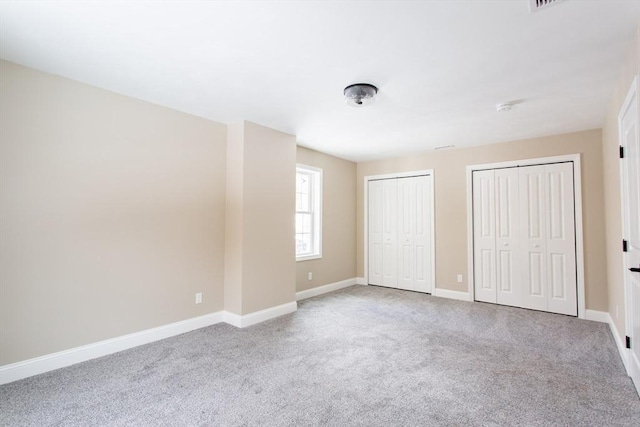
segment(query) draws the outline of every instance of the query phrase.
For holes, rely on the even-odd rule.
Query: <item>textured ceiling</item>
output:
[[[4,59],[224,123],[245,119],[296,135],[300,144],[348,159],[359,161],[422,152],[444,145],[470,146],[601,127],[616,79],[638,23],[639,2],[633,0],[567,1],[531,14],[527,0],[477,1],[403,1],[197,2],[94,2],[58,1],[0,2],[0,56]],[[379,87],[379,95],[372,107],[356,108],[345,106],[342,89],[354,82],[370,82]],[[512,111],[497,114],[495,105],[512,100],[518,103]]]

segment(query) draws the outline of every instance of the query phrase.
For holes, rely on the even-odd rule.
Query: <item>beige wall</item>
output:
[[[0,65],[0,174],[1,196],[0,245],[0,361],[2,365],[221,310],[223,306],[223,289],[226,126],[3,61]],[[203,292],[204,300],[199,306],[194,303],[195,292]]]
[[[586,305],[588,309],[607,311],[608,307],[606,281],[604,213],[601,130],[593,130],[470,148],[435,151],[416,156],[361,163],[357,164],[357,260],[358,276],[364,276],[363,225],[363,176],[427,169],[434,169],[435,205],[436,287],[467,292],[467,247],[466,166],[470,165],[577,153],[581,153],[583,194],[583,221],[586,269],[585,273]],[[464,283],[456,283],[456,274],[463,274]]]
[[[640,70],[640,18],[639,20],[639,30],[629,48],[627,57],[622,69],[609,106],[603,128],[603,144],[602,151],[604,175],[604,187],[606,211],[606,244],[607,278],[609,302],[608,310],[621,336],[625,336],[625,316],[623,266],[621,247],[622,235],[622,224],[620,178],[618,115],[634,78]]]
[[[291,136],[247,121],[230,126],[228,165],[229,175],[226,248],[230,251],[225,271],[225,288],[226,300],[230,304],[224,308],[233,313],[242,315],[295,301],[295,268],[294,227],[296,138]]]
[[[243,314],[249,313],[286,303],[295,301],[295,253],[294,230],[296,137],[245,121],[245,159],[244,188],[243,283]]]
[[[323,172],[322,227],[322,243],[323,247],[321,259],[296,262],[296,290],[300,291],[349,279],[356,278],[356,164],[352,162],[302,147],[297,147],[297,162],[306,165],[322,168]],[[308,272],[312,272],[313,280],[308,280]]]
[[[224,310],[237,314],[242,314],[242,247],[243,225],[243,186],[244,164],[244,122],[228,124],[227,133],[227,164],[226,191],[225,240]]]

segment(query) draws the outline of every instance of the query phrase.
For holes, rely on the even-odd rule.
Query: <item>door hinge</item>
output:
[[[623,252],[627,252],[628,250],[627,241],[623,239],[622,246],[622,248]]]
[[[631,338],[629,336],[625,336],[625,341],[626,347],[627,349],[631,349]]]
[[[619,146],[619,156],[621,159],[624,158],[624,148],[623,146]]]

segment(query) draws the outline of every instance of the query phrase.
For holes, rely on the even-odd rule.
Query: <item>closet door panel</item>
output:
[[[369,284],[378,285],[382,285],[383,249],[383,194],[382,181],[368,181],[368,226],[369,230],[368,251],[368,280]]]
[[[546,238],[548,274],[548,310],[555,313],[577,316],[577,286],[575,252],[575,223],[574,206],[573,167],[572,163],[560,163],[545,166],[547,186],[547,234]]]
[[[415,262],[414,285],[414,290],[428,293],[432,293],[431,248],[432,231],[431,228],[432,196],[431,192],[432,186],[432,176],[421,176],[413,178],[415,185],[415,198],[416,202],[415,227],[413,238],[414,242],[414,256]]]
[[[414,237],[416,226],[416,187],[414,178],[402,178],[397,180],[398,204],[397,210],[398,214],[398,289],[414,290],[415,270],[415,258]]]
[[[496,291],[496,238],[495,215],[495,171],[489,170],[487,171],[474,171],[472,183],[473,187],[474,244],[474,270],[475,300],[495,303],[497,298]]]
[[[398,235],[397,198],[397,179],[387,179],[382,181],[383,204],[383,252],[382,261],[383,265],[382,272],[382,285],[393,287],[397,287],[398,283],[397,271],[398,255],[398,250],[397,239]]]
[[[546,175],[544,166],[529,166],[519,168],[519,197],[522,267],[521,271],[522,295],[522,307],[546,311],[548,307],[546,248]]]
[[[518,168],[508,168],[506,169],[499,169],[495,171],[496,235],[496,260],[497,264],[496,281],[497,303],[514,306],[521,306],[520,258],[519,207]]]

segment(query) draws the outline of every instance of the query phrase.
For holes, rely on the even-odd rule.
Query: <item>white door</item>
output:
[[[568,315],[577,316],[577,281],[576,272],[573,164],[568,162],[520,168],[520,218],[522,237],[523,258],[522,281],[524,285],[522,292],[523,307]]]
[[[431,217],[430,176],[398,178],[398,209],[398,288],[423,292],[431,293],[431,269],[430,265],[431,253]]]
[[[546,240],[545,232],[546,228],[546,202],[545,191],[546,183],[544,166],[531,166],[520,169],[519,178],[519,198],[520,224],[522,255],[521,281],[522,287],[522,307],[526,308],[546,311],[548,307],[547,283]]]
[[[473,172],[474,291],[476,300],[577,316],[577,292],[573,174],[573,162],[527,166]]]
[[[620,115],[620,139],[624,152],[624,156],[621,160],[623,223],[623,237],[627,242],[627,252],[624,252],[623,262],[625,270],[626,296],[626,325],[627,335],[630,340],[630,347],[628,364],[629,374],[633,380],[636,389],[640,392],[640,144],[638,126],[637,92],[633,91],[628,99]]]
[[[575,246],[575,224],[574,201],[573,172],[573,163],[545,164],[547,218],[546,241],[546,262],[548,273],[547,281],[548,285],[548,311],[561,314],[577,316],[577,284]]]
[[[432,185],[432,175],[372,180],[368,181],[368,283],[378,285],[429,293],[432,289],[433,250],[432,229],[432,208],[433,204]]]
[[[416,225],[416,208],[417,204],[416,195],[416,187],[415,178],[409,177],[397,179],[398,205],[398,278],[397,287],[401,289],[410,290],[414,290],[415,273],[416,261],[415,256],[414,237]]]
[[[519,269],[520,262],[519,213],[518,197],[519,193],[518,184],[518,168],[505,168],[495,170],[495,211],[496,223],[495,227],[496,241],[496,302],[503,305],[520,306],[521,302],[521,291]]]
[[[397,230],[398,226],[397,211],[397,179],[387,179],[381,181],[383,197],[382,206],[383,215],[382,221],[383,225],[382,232],[383,241],[382,270],[382,285],[385,286],[397,287]]]
[[[432,250],[432,217],[433,201],[432,188],[433,186],[432,175],[412,178],[415,184],[415,198],[416,202],[415,211],[415,225],[413,238],[414,246],[415,271],[414,274],[414,290],[427,293],[432,293],[432,261],[433,257]]]
[[[495,223],[495,170],[473,171],[473,205],[474,227],[474,274],[475,300],[479,301],[496,303],[496,246]]]
[[[382,181],[368,181],[368,226],[369,230],[368,245],[368,255],[369,259],[368,266],[368,278],[370,284],[378,285],[382,285],[382,269],[383,265],[382,261],[383,253],[383,202]]]

